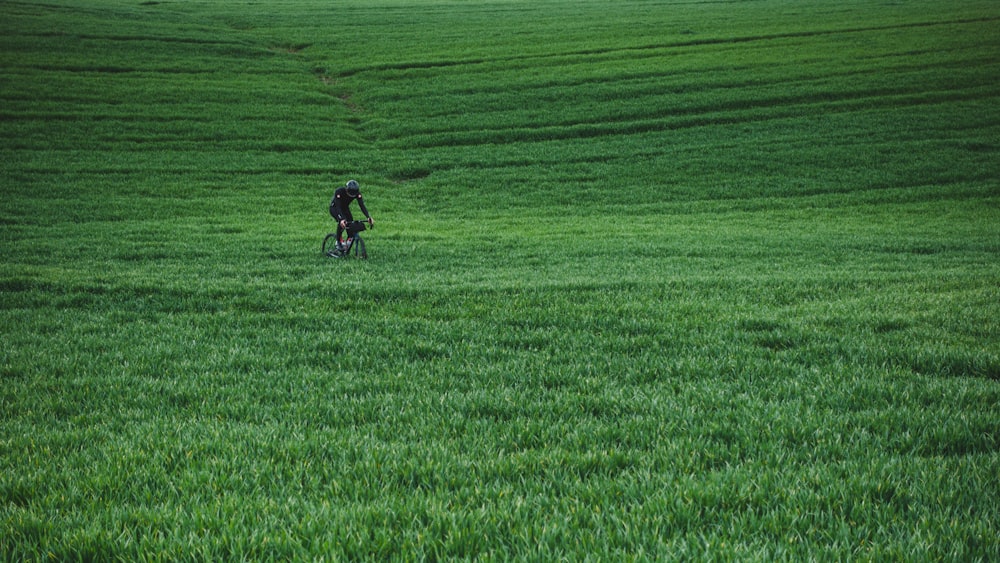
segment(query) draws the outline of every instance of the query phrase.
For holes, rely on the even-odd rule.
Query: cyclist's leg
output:
[[[349,223],[353,221],[353,217],[349,208],[342,213],[346,223]],[[338,241],[342,241],[341,236],[344,230],[338,221],[337,235]]]
[[[336,236],[337,242],[339,243],[341,236],[342,230],[343,230],[340,226],[339,220],[337,218],[337,209],[335,204],[331,204],[329,210],[331,216],[335,221],[337,225],[336,230]]]

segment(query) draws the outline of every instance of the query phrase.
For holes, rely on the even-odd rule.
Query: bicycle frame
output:
[[[346,233],[348,237],[346,241],[338,240],[336,233],[328,233],[324,239],[322,246],[322,253],[326,256],[335,258],[348,257],[353,249],[355,257],[367,259],[367,254],[364,241],[359,233],[367,229],[366,223],[360,221],[353,221],[347,224]]]

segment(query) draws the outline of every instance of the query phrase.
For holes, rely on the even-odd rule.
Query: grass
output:
[[[997,560],[1000,396],[1000,222],[997,8],[994,2],[600,2],[281,2],[237,10],[227,3],[0,2],[0,241],[0,551],[5,559],[781,559]],[[371,260],[337,262],[319,256],[332,189],[350,177],[358,177],[378,225],[367,237]]]

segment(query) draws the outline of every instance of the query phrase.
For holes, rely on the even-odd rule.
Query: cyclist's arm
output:
[[[358,204],[361,211],[362,211],[366,218],[371,219],[371,217],[364,203],[362,195],[361,197],[360,195],[357,199]]]

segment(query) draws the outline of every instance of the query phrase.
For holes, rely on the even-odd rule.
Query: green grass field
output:
[[[0,0],[0,560],[472,559],[503,560],[999,560],[1000,550],[1000,7],[995,0],[729,0],[352,0],[226,1]],[[377,227],[366,235],[371,259],[337,261],[320,255],[332,191],[352,176],[359,180]]]

